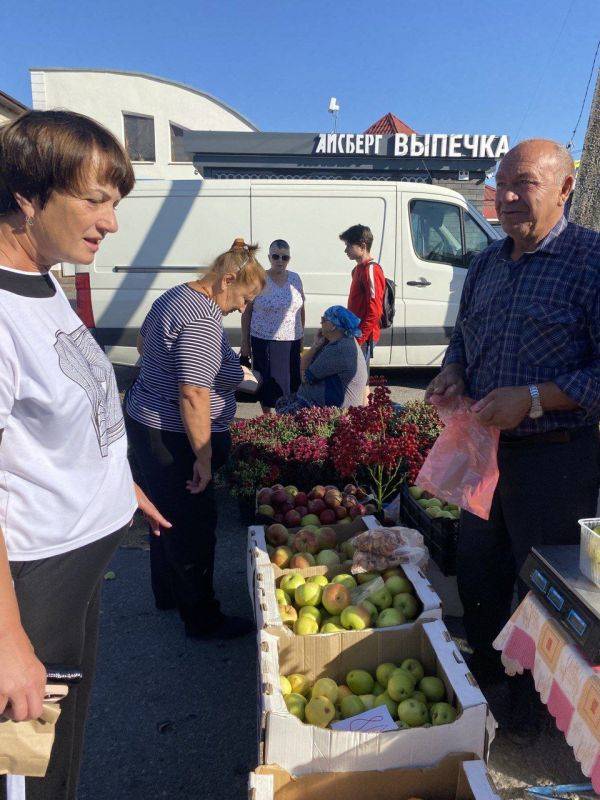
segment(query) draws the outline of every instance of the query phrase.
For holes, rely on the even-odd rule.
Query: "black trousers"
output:
[[[260,372],[263,382],[259,392],[260,401],[264,407],[273,408],[281,397],[286,397],[296,392],[301,383],[300,364],[302,339],[291,341],[274,341],[262,339],[252,336],[251,341],[253,368]]]
[[[160,537],[150,536],[151,554],[151,581],[156,604],[160,608],[177,607],[183,621],[210,628],[220,615],[220,608],[214,592],[213,580],[216,540],[217,512],[213,480],[202,493],[192,494],[186,490],[186,481],[191,479],[195,456],[186,434],[158,430],[142,424],[125,414],[129,442],[146,493],[173,527],[162,532]],[[231,438],[228,431],[211,434],[213,475],[227,460],[231,445]]]
[[[600,484],[599,454],[600,450],[598,427],[578,429],[571,442],[500,442],[498,454],[499,480],[493,500],[489,522],[465,512],[461,515],[457,557],[457,576],[459,593],[464,609],[464,624],[469,645],[482,654],[491,654],[493,641],[510,616],[515,582],[531,546],[575,544],[579,543],[579,518],[595,516]],[[519,580],[519,592],[522,596],[527,589]]]
[[[68,696],[60,702],[61,714],[57,723],[55,740],[47,772],[45,778],[26,778],[26,800],[75,800],[83,747],[84,731],[95,667],[98,635],[101,587],[106,569],[127,527],[95,542],[64,554],[34,561],[10,563],[22,624],[33,645],[37,657],[46,664],[58,664],[82,668],[83,681],[69,690]],[[0,779],[0,796],[4,798],[2,777]]]

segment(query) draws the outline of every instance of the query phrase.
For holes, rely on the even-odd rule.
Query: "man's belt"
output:
[[[545,443],[567,443],[586,436],[598,435],[598,426],[593,425],[570,429],[558,429],[527,435],[519,436],[501,431],[500,438],[500,443],[512,446],[528,446]]]

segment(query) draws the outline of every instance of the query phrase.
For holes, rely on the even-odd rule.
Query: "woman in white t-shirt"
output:
[[[91,264],[106,234],[117,232],[116,205],[134,186],[134,175],[127,155],[113,135],[94,121],[69,111],[29,111],[0,130],[0,714],[18,721],[40,717],[46,677],[45,664],[61,664],[83,669],[83,679],[62,703],[50,763],[45,778],[27,779],[26,797],[38,800],[73,800],[76,796],[86,714],[92,681],[97,640],[100,589],[105,569],[137,507],[145,511],[154,533],[170,525],[133,482],[127,458],[127,442],[115,376],[109,360],[73,310],[49,268],[59,262]]]
[[[270,268],[267,272],[267,283],[263,291],[247,308],[242,318],[242,336],[241,357],[247,359],[252,355],[252,367],[261,374],[263,381],[260,392],[261,406],[265,413],[270,412],[282,396],[286,397],[297,390],[300,384],[300,363],[305,321],[304,293],[301,279],[297,273],[288,270],[290,259],[290,246],[285,240],[279,239],[272,242],[269,249]]]

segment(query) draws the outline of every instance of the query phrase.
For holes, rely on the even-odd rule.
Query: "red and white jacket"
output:
[[[380,322],[383,311],[383,303],[385,291],[385,277],[381,266],[374,259],[359,263],[352,271],[352,280],[347,306],[350,311],[360,318],[361,337],[356,341],[361,345],[372,339],[375,344],[380,339]]]

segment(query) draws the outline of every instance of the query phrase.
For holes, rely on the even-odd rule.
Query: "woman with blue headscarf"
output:
[[[277,409],[280,413],[290,413],[304,407],[319,406],[333,406],[344,408],[363,405],[365,387],[367,383],[367,369],[365,359],[355,338],[360,335],[359,318],[342,306],[333,306],[325,311],[321,319],[321,329],[314,344],[303,358],[303,372],[302,383],[297,393],[278,402]]]

